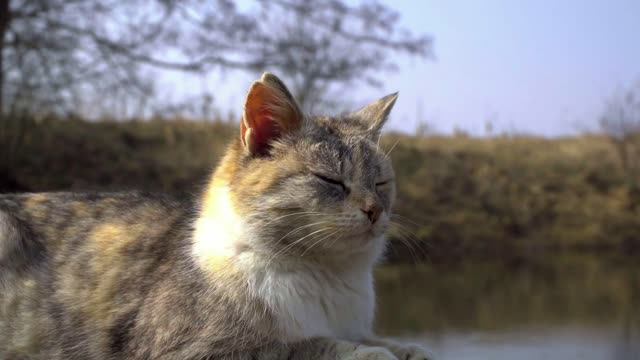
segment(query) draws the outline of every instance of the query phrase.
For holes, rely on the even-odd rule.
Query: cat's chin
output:
[[[384,236],[385,232],[385,226],[366,226],[362,228],[352,231],[351,236],[355,238],[358,238],[364,243],[372,242]]]
[[[376,247],[382,242],[384,242],[384,232],[380,231],[376,231],[373,229],[368,229],[359,233],[351,234],[350,239],[351,244],[352,244],[351,248],[356,250],[358,252],[365,250],[369,248]]]

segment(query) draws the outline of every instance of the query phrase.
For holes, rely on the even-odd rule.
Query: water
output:
[[[631,257],[592,255],[542,256],[535,258],[504,261],[463,262],[456,265],[391,265],[381,268],[377,275],[377,283],[379,302],[377,327],[378,333],[395,338],[424,344],[439,360],[563,359],[625,360],[640,359],[640,261]]]

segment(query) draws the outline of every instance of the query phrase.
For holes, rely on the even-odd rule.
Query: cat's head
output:
[[[245,243],[237,246],[264,250],[277,256],[332,257],[361,254],[376,258],[384,248],[384,234],[390,222],[391,211],[395,195],[395,178],[390,159],[378,145],[381,130],[398,95],[388,95],[355,112],[334,117],[324,116],[305,116],[284,84],[272,74],[266,73],[259,80],[253,83],[246,98],[240,132],[240,140],[233,147],[214,175],[230,194],[232,204],[250,234]]]

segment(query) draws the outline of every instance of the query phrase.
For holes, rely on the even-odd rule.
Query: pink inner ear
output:
[[[247,108],[245,113],[246,119],[241,122],[241,138],[244,144],[250,151],[253,155],[260,156],[267,156],[270,149],[270,142],[281,135],[281,130],[277,122],[273,120],[273,112],[269,109],[258,105],[258,109],[251,107]],[[246,138],[247,126],[251,129],[249,138]],[[245,126],[245,120],[247,124]]]
[[[280,136],[280,130],[277,123],[272,118],[271,112],[267,109],[260,109],[257,113],[252,126],[251,139],[251,150],[255,155],[262,156],[267,156],[270,149],[270,142]]]
[[[255,156],[268,156],[272,141],[278,138],[288,131],[298,128],[301,120],[298,114],[297,106],[286,99],[286,94],[277,88],[258,81],[251,86],[245,102],[243,118],[241,129],[241,137],[244,144],[251,154]]]

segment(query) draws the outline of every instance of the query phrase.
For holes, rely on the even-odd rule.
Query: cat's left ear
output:
[[[250,154],[254,156],[267,156],[273,141],[290,132],[297,130],[301,125],[303,116],[294,98],[281,80],[271,73],[265,72],[260,79],[252,84],[245,100],[240,136],[243,144]]]
[[[375,101],[365,106],[353,114],[368,126],[368,132],[375,136],[379,136],[380,132],[388,117],[390,112],[394,105],[398,97],[398,92],[390,94]]]

